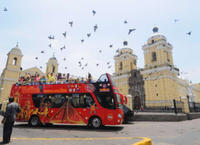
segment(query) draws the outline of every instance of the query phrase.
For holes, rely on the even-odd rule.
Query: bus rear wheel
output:
[[[89,126],[91,126],[93,128],[100,128],[102,126],[102,122],[100,118],[98,117],[92,117],[90,120]]]
[[[39,126],[41,124],[39,119],[38,116],[32,116],[29,121],[29,125],[35,127],[35,126]]]

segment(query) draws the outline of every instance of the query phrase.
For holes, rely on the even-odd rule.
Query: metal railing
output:
[[[153,101],[147,101],[145,102],[145,106],[143,111],[146,112],[159,112],[174,113],[183,113],[184,109],[184,103],[180,101],[174,100],[155,100]]]

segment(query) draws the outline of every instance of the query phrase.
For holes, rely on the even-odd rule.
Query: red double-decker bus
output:
[[[110,75],[106,73],[99,78],[97,82],[93,83],[72,83],[52,84],[20,85],[14,84],[11,91],[11,96],[13,96],[18,103],[21,108],[21,112],[17,116],[16,121],[24,122],[28,122],[31,126],[36,126],[40,124],[56,123],[71,124],[85,124],[92,127],[97,128],[103,125],[120,125],[123,121],[123,117],[122,102],[120,97],[115,90],[115,86]]]

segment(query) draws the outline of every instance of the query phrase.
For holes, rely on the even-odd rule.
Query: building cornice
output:
[[[142,76],[143,75],[147,74],[151,74],[166,70],[169,71],[170,71],[176,74],[177,76],[179,73],[179,72],[177,68],[169,66],[162,66],[158,67],[149,69],[145,69],[141,71]]]

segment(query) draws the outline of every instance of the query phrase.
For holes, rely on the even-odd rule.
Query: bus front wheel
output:
[[[98,117],[92,117],[90,120],[90,121],[89,125],[93,128],[100,128],[102,126],[102,122],[100,118]]]
[[[35,126],[33,127],[38,126],[40,125],[40,121],[38,117],[39,116],[32,116],[29,121],[29,125],[31,126]]]

